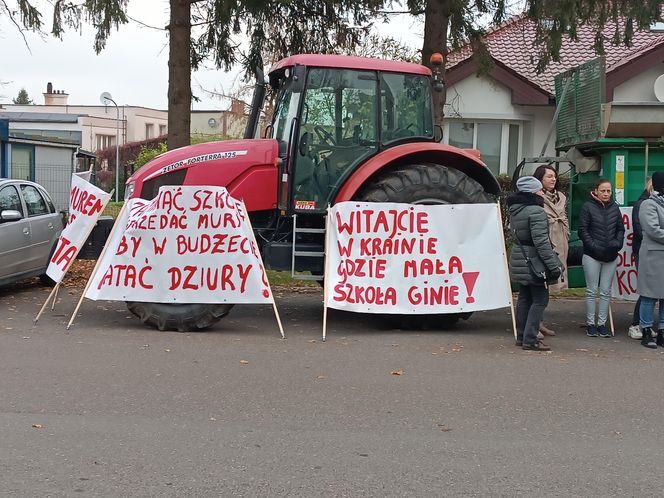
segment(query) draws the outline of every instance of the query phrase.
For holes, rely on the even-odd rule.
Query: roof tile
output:
[[[542,74],[536,74],[537,51],[533,45],[536,31],[535,24],[524,14],[513,17],[488,31],[484,38],[491,56],[552,95],[554,91],[554,76],[562,72],[575,67],[597,57],[593,48],[595,26],[589,25],[580,26],[577,31],[578,39],[573,41],[566,37],[561,48],[559,62],[551,62]],[[615,46],[609,42],[615,29],[615,23],[608,23],[603,31],[607,39],[605,46],[606,69],[607,73],[664,43],[664,32],[635,31],[631,47],[622,45]],[[448,53],[447,70],[451,69],[461,62],[471,57],[473,51],[469,43],[456,51]]]

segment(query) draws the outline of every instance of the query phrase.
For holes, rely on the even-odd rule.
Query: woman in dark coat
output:
[[[510,274],[512,281],[519,284],[519,292],[516,309],[517,344],[525,350],[548,351],[551,349],[536,338],[542,317],[549,300],[548,283],[555,283],[562,274],[562,264],[553,250],[549,236],[548,221],[544,208],[544,202],[541,182],[532,176],[518,178],[516,185],[517,191],[507,199],[512,228],[517,239],[511,248],[510,261]],[[536,267],[542,267],[548,270],[549,282],[538,279],[529,268],[528,259],[533,260]]]
[[[582,260],[586,283],[586,325],[587,335],[591,337],[611,337],[611,332],[606,329],[606,323],[611,295],[612,284],[618,262],[618,254],[622,248],[625,230],[622,220],[622,215],[618,206],[612,199],[612,185],[607,179],[600,179],[591,193],[591,199],[585,202],[580,213],[578,235],[583,243],[584,253]],[[598,310],[595,302],[598,289],[600,301]]]
[[[642,339],[641,344],[649,348],[657,348],[657,346],[664,346],[664,318],[662,311],[664,304],[664,172],[655,172],[652,177],[652,183],[653,191],[650,197],[642,203],[639,212],[639,218],[643,235],[643,239],[639,253],[639,270],[637,288],[638,292],[641,297],[640,316],[640,324],[642,332]],[[657,334],[653,330],[655,301],[659,301],[659,321]]]
[[[633,207],[631,219],[633,232],[632,239],[632,252],[636,269],[638,274],[639,260],[639,252],[643,238],[641,225],[639,219],[639,213],[640,207],[643,201],[649,198],[652,192],[652,180],[648,178],[645,189],[637,200]],[[642,335],[639,323],[641,298],[639,297],[635,304],[632,323],[628,330],[628,336],[634,339],[641,339]]]

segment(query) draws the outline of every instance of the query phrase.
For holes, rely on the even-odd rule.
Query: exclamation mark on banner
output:
[[[466,303],[474,303],[475,299],[472,295],[477,279],[479,275],[479,272],[464,272],[462,276],[466,286],[467,290],[468,297],[466,299]]]

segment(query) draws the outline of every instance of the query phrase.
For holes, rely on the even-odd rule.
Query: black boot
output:
[[[657,344],[655,339],[653,336],[653,331],[651,327],[647,327],[642,329],[642,333],[643,335],[641,341],[641,345],[648,348],[655,349],[657,348]]]
[[[656,342],[657,346],[664,347],[664,329],[659,329],[657,333],[657,337]]]

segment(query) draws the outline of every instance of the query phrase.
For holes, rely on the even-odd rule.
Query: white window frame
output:
[[[115,145],[115,141],[116,137],[115,135],[111,135],[100,133],[95,133],[95,142],[96,150],[102,150],[106,149]]]
[[[501,132],[501,148],[500,157],[499,174],[508,174],[509,170],[508,158],[509,156],[509,129],[510,125],[516,125],[519,127],[518,136],[517,159],[522,158],[523,144],[524,123],[522,121],[506,120],[508,121],[496,120],[451,119],[445,121],[443,126],[444,144],[449,145],[450,129],[450,123],[466,123],[473,124],[473,148],[477,149],[477,136],[479,124],[495,124],[499,123],[502,125]]]

